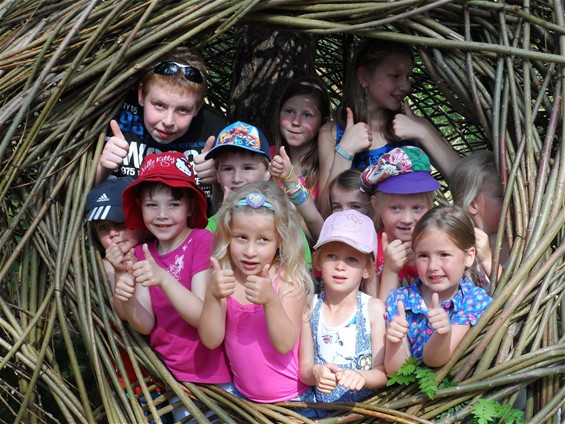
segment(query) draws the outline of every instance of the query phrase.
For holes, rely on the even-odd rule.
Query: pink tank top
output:
[[[308,390],[309,386],[305,385],[299,379],[298,352],[299,341],[289,353],[282,355],[273,347],[269,339],[266,321],[262,305],[250,304],[241,304],[230,296],[227,300],[226,330],[224,343],[234,377],[234,384],[241,393],[252,401],[263,403],[279,402],[292,400]],[[278,280],[278,274],[273,285],[276,290]]]

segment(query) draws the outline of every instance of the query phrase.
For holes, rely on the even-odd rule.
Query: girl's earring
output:
[[[363,87],[363,100],[366,101],[367,101],[368,97],[368,87]]]

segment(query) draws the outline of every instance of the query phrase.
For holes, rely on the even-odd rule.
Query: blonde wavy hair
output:
[[[222,269],[232,269],[233,265],[229,253],[229,247],[233,236],[231,225],[234,212],[241,212],[246,213],[250,219],[259,214],[273,216],[275,229],[278,237],[279,246],[273,264],[280,268],[280,280],[282,284],[278,291],[280,296],[291,294],[299,296],[303,294],[307,297],[307,310],[310,309],[314,286],[312,278],[305,259],[304,242],[300,221],[296,211],[281,188],[277,184],[267,181],[261,181],[248,184],[227,196],[217,214],[216,247],[214,254]],[[255,209],[246,205],[242,206],[236,204],[251,193],[261,193],[273,207],[274,211],[266,207],[262,207]]]

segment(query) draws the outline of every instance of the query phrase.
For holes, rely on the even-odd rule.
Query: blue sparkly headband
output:
[[[275,210],[272,204],[266,201],[265,196],[261,193],[251,193],[246,196],[245,200],[244,198],[236,202],[235,206],[247,206],[253,209],[258,209],[262,207],[266,207],[274,212]]]

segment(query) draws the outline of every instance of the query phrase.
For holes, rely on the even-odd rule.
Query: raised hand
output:
[[[131,299],[135,291],[135,281],[133,275],[133,262],[127,261],[125,266],[126,272],[120,275],[115,285],[114,290],[114,298],[122,302],[126,302]]]
[[[399,238],[389,243],[387,234],[383,233],[381,241],[384,253],[384,265],[394,272],[399,273],[406,264],[412,252],[411,246],[411,242],[402,242]]]
[[[143,244],[142,248],[144,259],[137,262],[133,267],[133,276],[135,277],[135,281],[145,287],[162,285],[171,275],[157,264],[155,260],[152,256],[147,245],[148,244]]]
[[[284,146],[280,146],[279,154],[274,156],[270,163],[269,167],[269,171],[271,175],[275,178],[279,180],[290,180],[294,175],[291,176],[292,166],[291,161],[286,151]]]
[[[406,315],[404,305],[402,301],[398,301],[397,304],[398,314],[394,316],[387,330],[386,335],[387,340],[393,343],[398,343],[402,341],[407,335],[409,330],[409,325],[406,319]]]
[[[105,144],[99,161],[102,168],[112,171],[118,168],[129,151],[129,145],[120,129],[118,122],[114,120],[110,120],[110,127],[113,135],[108,140]]]
[[[207,285],[207,289],[211,295],[218,299],[226,298],[234,293],[236,285],[236,282],[233,270],[229,269],[221,269],[217,258],[211,256],[210,260],[213,272],[212,273],[210,284]]]
[[[477,256],[478,261],[481,266],[487,275],[489,275],[491,271],[492,267],[492,252],[491,252],[489,236],[482,230],[476,227],[474,229],[476,242],[475,244]]]
[[[432,304],[431,309],[428,310],[428,320],[432,328],[439,334],[448,334],[451,330],[451,324],[450,319],[446,311],[440,305],[438,293],[432,293]]]
[[[248,276],[245,285],[245,292],[246,298],[250,303],[266,305],[274,296],[278,296],[274,290],[272,281],[269,275],[270,266],[268,263],[259,274],[260,275]]]
[[[401,140],[419,140],[423,135],[423,131],[432,130],[431,125],[425,118],[417,116],[414,114],[409,105],[406,99],[404,101],[404,113],[396,114],[393,120],[392,126],[394,134]]]
[[[348,108],[346,109],[347,115],[347,120],[346,127],[339,145],[348,153],[355,155],[369,149],[372,145],[373,139],[371,130],[368,124],[361,122],[355,123],[352,109]]]
[[[217,182],[217,176],[214,159],[205,159],[206,154],[214,147],[215,137],[211,135],[207,140],[203,149],[200,154],[194,157],[194,169],[202,184],[212,184]]]
[[[329,394],[337,387],[338,383],[336,374],[340,369],[337,365],[330,363],[315,365],[313,369],[313,374],[316,381],[316,386],[320,392]]]
[[[133,246],[130,241],[125,241],[119,244],[111,241],[109,246],[105,249],[105,255],[106,259],[110,262],[116,271],[121,272],[126,272],[126,267],[125,262],[127,258],[132,262],[136,262],[135,257],[133,253]]]

